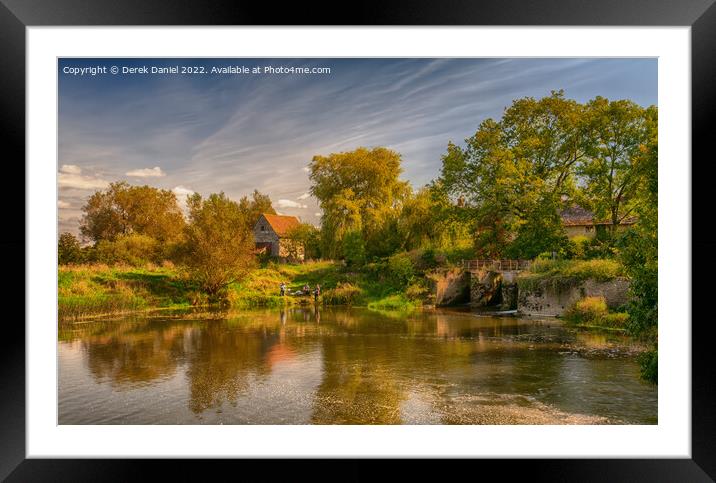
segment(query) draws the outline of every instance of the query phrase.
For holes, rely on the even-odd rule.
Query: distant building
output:
[[[607,221],[595,221],[594,216],[592,212],[578,205],[573,206],[565,209],[560,212],[560,216],[567,235],[570,238],[577,236],[585,236],[589,238],[594,238],[599,233],[606,233],[611,223]],[[635,217],[630,217],[621,221],[617,229],[621,230],[633,225],[636,221]]]
[[[274,257],[285,258],[304,260],[304,250],[302,245],[286,237],[291,230],[299,226],[300,222],[298,218],[293,216],[277,215],[262,213],[254,227],[254,236],[256,244],[256,248],[259,253],[267,253]]]

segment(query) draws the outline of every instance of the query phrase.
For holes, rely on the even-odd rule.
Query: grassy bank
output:
[[[143,267],[111,266],[95,264],[93,265],[61,266],[58,272],[58,315],[60,320],[81,318],[90,316],[125,313],[154,308],[170,308],[187,307],[197,303],[198,292],[191,282],[172,266],[160,267],[151,266]]]
[[[518,281],[520,287],[529,290],[548,285],[558,289],[573,286],[580,282],[590,279],[600,282],[610,281],[625,275],[624,268],[618,261],[611,259],[594,259],[590,260],[535,260],[529,270],[520,274]]]
[[[106,315],[116,315],[140,311],[212,305],[210,299],[178,268],[171,265],[136,267],[93,264],[60,266],[58,273],[58,314],[60,320],[74,320]],[[308,284],[312,289],[319,283],[323,289],[319,303],[326,305],[342,305],[365,306],[375,310],[412,310],[421,304],[416,301],[421,293],[413,285],[407,288],[388,279],[381,279],[369,273],[348,270],[339,262],[320,261],[301,264],[287,264],[269,263],[252,271],[243,281],[229,285],[222,302],[238,309],[313,304],[313,296],[279,296],[279,285],[284,282],[291,293]]]

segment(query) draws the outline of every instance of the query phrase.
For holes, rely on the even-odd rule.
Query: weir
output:
[[[519,272],[529,269],[531,261],[519,259],[506,259],[494,260],[479,259],[475,260],[462,260],[463,270],[469,274],[470,304],[475,307],[494,306],[503,310],[512,310],[517,308],[517,290],[516,279]]]

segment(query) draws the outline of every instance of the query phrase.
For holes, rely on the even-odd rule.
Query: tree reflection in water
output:
[[[105,410],[97,419],[115,420],[114,413],[127,411],[122,423],[139,418],[143,408],[161,423],[161,404],[175,403],[173,419],[189,423],[220,420],[228,423],[369,424],[431,423],[462,424],[582,423],[656,420],[656,390],[640,383],[633,357],[610,359],[611,348],[630,345],[617,336],[584,334],[563,328],[559,323],[520,319],[481,318],[465,312],[420,312],[409,315],[384,314],[366,310],[309,307],[222,314],[210,317],[188,314],[85,324],[60,328],[61,342],[68,354],[79,348],[84,366],[95,384],[73,384],[73,390],[82,394],[65,394],[60,387],[62,420],[62,401],[71,401],[72,411]],[[131,399],[112,398],[94,388],[108,385],[118,394],[134,391]],[[76,374],[62,372],[69,380],[81,381],[81,366],[72,366]],[[188,420],[181,412],[181,408],[197,418]],[[63,362],[61,350],[60,371],[70,371]],[[88,420],[86,413],[69,420]]]

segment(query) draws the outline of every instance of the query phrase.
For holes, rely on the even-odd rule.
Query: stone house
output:
[[[274,257],[304,260],[304,250],[302,245],[287,237],[291,230],[299,226],[300,222],[298,218],[293,216],[277,215],[262,213],[254,226],[254,236],[256,247],[258,253],[267,253]]]
[[[584,236],[590,238],[595,238],[597,234],[606,232],[611,224],[609,221],[595,221],[594,216],[592,212],[578,205],[574,205],[561,211],[560,216],[567,235],[570,239],[577,236]],[[622,230],[632,225],[636,222],[636,218],[630,217],[623,220],[620,224],[617,229]]]

